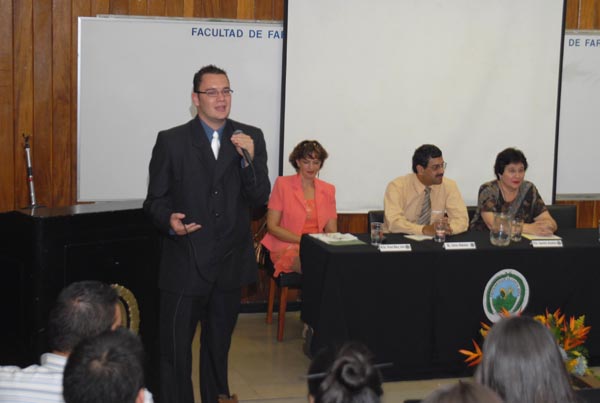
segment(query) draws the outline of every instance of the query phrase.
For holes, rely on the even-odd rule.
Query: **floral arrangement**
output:
[[[584,345],[584,343],[591,328],[590,326],[585,326],[585,316],[582,315],[577,318],[571,317],[567,320],[564,314],[558,309],[553,313],[549,313],[547,309],[545,314],[534,316],[534,319],[540,322],[550,330],[554,337],[564,358],[567,371],[572,374],[582,376],[591,373],[587,362],[588,352]],[[470,366],[476,366],[481,362],[483,354],[481,348],[473,339],[474,351],[463,349],[459,350],[460,353],[466,356],[465,362]],[[487,335],[491,326],[482,322],[480,332],[484,339]],[[500,316],[509,316],[511,313],[503,309]]]

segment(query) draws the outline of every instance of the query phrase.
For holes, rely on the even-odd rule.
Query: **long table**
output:
[[[524,314],[535,315],[560,308],[568,316],[586,315],[586,324],[593,326],[585,346],[589,348],[591,366],[600,363],[600,303],[597,291],[600,284],[600,246],[597,229],[574,229],[559,231],[563,244],[562,248],[534,248],[527,239],[503,247],[491,246],[488,232],[470,232],[446,238],[448,242],[475,242],[475,250],[445,250],[442,245],[429,240],[412,241],[399,234],[387,234],[387,244],[411,244],[411,252],[381,252],[369,244],[367,234],[356,235],[366,244],[360,245],[332,246],[305,235],[300,246],[303,274],[301,318],[315,329],[310,350],[314,353],[326,346],[338,345],[349,340],[362,341],[373,351],[377,362],[393,364],[383,371],[386,380],[421,379],[435,377],[471,375],[472,371],[463,361],[465,357],[457,351],[462,348],[472,349],[472,338],[481,345],[480,322],[490,323],[483,308],[484,291],[491,278],[501,270],[512,269],[522,274],[529,285],[529,303],[524,309]]]

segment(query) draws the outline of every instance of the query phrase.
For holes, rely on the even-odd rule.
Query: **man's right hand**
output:
[[[170,217],[170,225],[175,234],[182,236],[196,231],[200,229],[202,225],[194,223],[185,224],[181,221],[186,217],[184,213],[172,213]]]
[[[433,224],[428,224],[430,225],[424,225],[422,229],[422,233],[423,235],[434,236],[435,234],[435,229]]]

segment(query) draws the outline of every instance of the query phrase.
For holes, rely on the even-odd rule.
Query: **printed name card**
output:
[[[539,248],[558,247],[563,247],[563,244],[561,239],[555,240],[557,239],[554,239],[550,240],[533,240],[531,241],[531,245],[535,248]]]
[[[445,242],[443,246],[445,250],[461,250],[476,249],[476,245],[475,242]]]
[[[409,244],[381,244],[378,249],[382,252],[408,252],[412,251],[411,245]]]

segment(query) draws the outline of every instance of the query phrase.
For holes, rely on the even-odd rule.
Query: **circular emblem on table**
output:
[[[529,296],[529,286],[524,276],[516,270],[507,268],[495,273],[490,279],[485,288],[483,298],[483,307],[487,317],[493,323],[497,322],[501,317],[501,313],[503,309],[511,313],[517,313],[523,311],[528,304]]]
[[[139,330],[140,318],[140,314],[137,300],[132,292],[127,288],[117,283],[110,285],[117,291],[119,298],[118,306],[121,312],[122,326],[127,328],[137,334]]]

